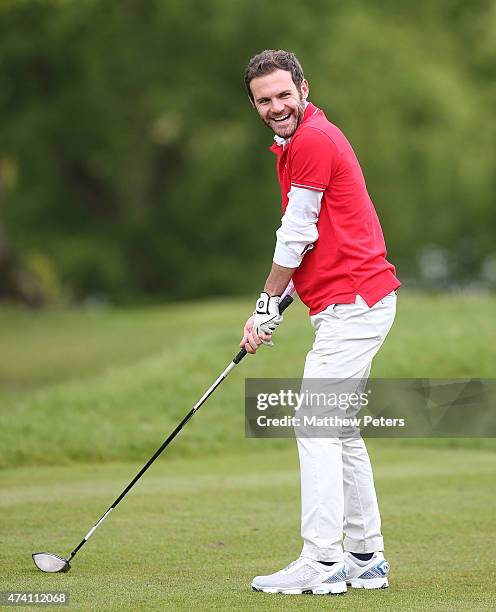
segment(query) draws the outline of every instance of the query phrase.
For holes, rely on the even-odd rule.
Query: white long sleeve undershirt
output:
[[[275,232],[277,238],[273,260],[277,264],[284,267],[295,268],[300,265],[305,253],[312,248],[318,237],[317,222],[320,211],[323,192],[292,186],[288,195],[289,201],[279,229]]]

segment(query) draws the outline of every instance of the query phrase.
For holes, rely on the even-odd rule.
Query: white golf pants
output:
[[[384,549],[379,512],[370,460],[363,439],[359,437],[297,437],[300,464],[301,482],[301,534],[304,541],[302,555],[319,561],[342,561],[343,549],[350,552],[367,553]],[[383,343],[394,320],[396,308],[396,292],[391,292],[370,309],[362,298],[358,295],[354,304],[335,304],[318,314],[311,317],[311,322],[316,332],[314,344],[306,359],[303,379],[360,379],[351,384],[365,384],[369,374],[373,358]]]

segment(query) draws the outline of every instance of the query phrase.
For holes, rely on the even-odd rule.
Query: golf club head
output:
[[[68,572],[70,568],[69,562],[65,559],[51,553],[43,552],[31,554],[35,564],[41,571],[49,573]]]

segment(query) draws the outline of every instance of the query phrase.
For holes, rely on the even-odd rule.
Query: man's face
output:
[[[299,92],[294,83],[290,72],[279,69],[269,74],[254,78],[250,83],[250,87],[254,101],[254,105],[264,123],[277,135],[283,138],[291,137],[302,120],[305,109],[305,102],[309,90],[307,80],[302,81]]]

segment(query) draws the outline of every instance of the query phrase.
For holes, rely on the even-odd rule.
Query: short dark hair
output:
[[[300,63],[294,53],[283,50],[265,50],[250,59],[246,69],[244,78],[247,91],[252,103],[254,100],[250,87],[250,83],[254,78],[267,75],[279,69],[290,72],[294,83],[299,90],[302,83],[305,77]]]

